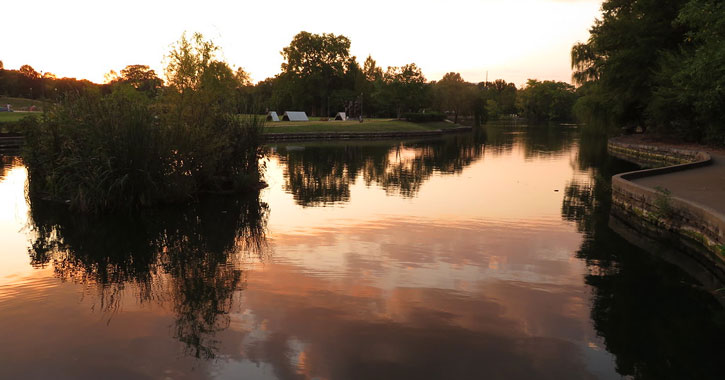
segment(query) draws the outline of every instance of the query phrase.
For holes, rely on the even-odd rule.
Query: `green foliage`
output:
[[[563,82],[545,81],[541,82],[536,80],[530,79],[524,89],[520,90],[518,98],[524,117],[533,122],[560,121],[568,121],[572,120],[572,109],[576,100],[575,88],[571,85]]]
[[[506,115],[517,114],[519,110],[516,103],[518,94],[518,91],[514,83],[508,83],[500,78],[492,82],[484,82],[482,86],[486,93],[485,97],[487,100],[487,108],[488,106],[488,100],[492,100],[495,104],[497,109],[493,109],[491,110],[500,112],[500,115]],[[493,115],[489,114],[489,118],[495,119],[497,115]]]
[[[576,115],[584,122],[596,121],[603,126],[654,128],[664,133],[696,141],[725,144],[725,117],[721,111],[725,95],[725,4],[716,0],[679,0],[663,2],[648,0],[607,0],[602,6],[602,18],[590,29],[591,35],[587,43],[575,45],[572,50],[573,79],[580,84],[591,84],[577,104]]]
[[[278,77],[278,82],[290,98],[291,103],[312,111],[313,115],[326,114],[325,108],[329,106],[329,98],[336,89],[347,87],[342,85],[346,80],[346,74],[355,69],[357,65],[349,55],[350,41],[346,36],[323,33],[324,34],[314,34],[303,31],[295,36],[289,46],[285,47],[281,52],[285,60],[281,67],[282,72]]]
[[[95,213],[148,206],[160,202],[184,201],[202,192],[239,191],[258,183],[262,124],[261,117],[235,117],[234,90],[238,82],[232,70],[223,62],[212,59],[215,46],[196,33],[191,41],[183,36],[170,53],[166,72],[170,85],[161,97],[152,99],[128,83],[115,86],[110,94],[82,94],[66,98],[27,128],[25,159],[29,170],[31,194],[44,194],[49,198],[66,201],[76,212]]]
[[[111,85],[120,84],[127,84],[140,91],[145,93],[150,97],[156,96],[159,92],[163,84],[163,82],[149,66],[145,65],[130,65],[121,70],[121,75],[110,83]]]
[[[434,84],[434,89],[436,103],[440,109],[454,112],[454,122],[457,123],[459,114],[470,109],[471,102],[470,98],[476,95],[476,90],[473,85],[464,81],[459,73],[450,72],[444,75],[442,79]]]
[[[163,175],[163,148],[160,130],[156,125],[146,100],[127,91],[118,91],[103,97],[90,95],[68,99],[26,128],[26,143],[24,156],[29,172],[31,194],[44,193],[53,198],[67,201],[75,209],[82,212],[96,212],[102,210],[148,205],[162,195],[164,184],[159,180]]]
[[[660,87],[653,93],[658,106],[649,109],[652,118],[661,129],[696,140],[725,145],[725,116],[722,111],[722,106],[725,102],[725,6],[721,1],[704,0],[691,0],[681,9],[675,24],[680,27],[685,27],[687,31],[678,51],[670,53],[663,58],[662,69],[659,78]],[[672,110],[680,111],[674,115]]]
[[[654,188],[657,192],[657,195],[654,201],[654,205],[656,209],[656,216],[659,218],[669,219],[673,217],[674,211],[672,204],[672,196],[671,191],[662,187],[658,186]]]
[[[424,122],[441,121],[445,120],[446,116],[440,112],[427,112],[425,113],[406,113],[402,115],[402,119],[403,118],[411,122],[420,123]]]
[[[381,82],[379,82],[378,94],[382,98],[381,102],[388,105],[390,111],[394,112],[399,119],[403,112],[415,112],[427,105],[429,98],[429,88],[421,69],[417,67],[415,63],[411,63],[400,67],[389,67],[384,74]]]

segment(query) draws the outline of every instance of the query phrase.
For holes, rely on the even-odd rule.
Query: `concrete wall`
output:
[[[655,239],[671,241],[698,260],[713,266],[719,271],[725,272],[725,216],[706,206],[668,194],[662,191],[637,184],[630,180],[644,177],[700,167],[711,164],[711,156],[705,152],[623,143],[613,138],[608,145],[610,152],[613,156],[637,163],[645,162],[662,167],[619,174],[612,177],[612,214],[643,234]]]

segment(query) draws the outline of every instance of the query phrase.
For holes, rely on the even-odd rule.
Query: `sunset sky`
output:
[[[351,52],[361,64],[370,53],[382,68],[416,62],[429,80],[436,80],[449,71],[460,72],[465,80],[475,82],[485,80],[487,70],[490,80],[501,78],[521,85],[529,78],[570,81],[569,50],[574,43],[588,39],[588,30],[599,13],[602,0],[372,0],[352,2],[325,0],[291,1],[185,1],[150,0],[140,1],[32,0],[2,3],[3,20],[0,24],[0,57],[6,69],[16,69],[27,63],[39,71],[102,82],[105,73],[133,64],[147,64],[162,75],[163,57],[184,31],[202,33],[222,48],[222,56],[231,66],[245,68],[255,82],[277,74],[282,62],[281,49],[289,44],[294,35],[303,30],[314,33],[331,33],[346,35],[352,41]]]

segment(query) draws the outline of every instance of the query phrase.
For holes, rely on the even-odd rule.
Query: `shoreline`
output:
[[[725,215],[710,204],[702,203],[685,196],[674,194],[664,186],[651,186],[648,182],[640,183],[654,178],[663,179],[668,175],[680,175],[685,172],[692,176],[708,176],[696,170],[713,166],[713,157],[700,146],[678,146],[660,143],[643,143],[641,138],[629,139],[625,137],[608,139],[608,151],[612,156],[638,164],[646,169],[618,174],[612,177],[612,216],[618,218],[645,237],[659,241],[665,241],[674,245],[682,251],[707,267],[712,268],[719,278],[725,279]],[[714,188],[715,200],[721,192]],[[725,200],[725,191],[720,199]]]
[[[363,139],[407,138],[410,137],[423,137],[440,136],[448,134],[470,132],[474,128],[462,126],[463,127],[457,127],[445,129],[414,131],[406,131],[350,132],[304,132],[282,133],[263,133],[262,136],[266,142],[277,141],[297,141],[320,140],[340,140]]]

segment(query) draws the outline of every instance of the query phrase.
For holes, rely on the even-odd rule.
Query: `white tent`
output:
[[[335,117],[334,120],[340,120],[344,121],[347,120],[347,117],[345,112],[338,112]]]
[[[305,112],[299,111],[287,111],[283,114],[282,119],[284,121],[309,121],[309,120]]]
[[[280,121],[280,120],[276,112],[274,111],[270,111],[267,115],[266,120],[269,121]]]

